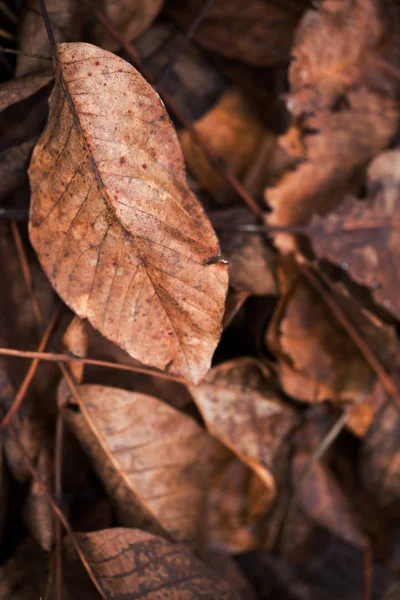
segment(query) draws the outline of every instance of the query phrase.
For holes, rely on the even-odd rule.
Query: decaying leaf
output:
[[[54,76],[51,68],[21,76],[0,84],[0,111],[3,110],[12,104],[16,103],[25,99],[32,95],[40,89],[48,84]]]
[[[266,524],[265,518],[271,503],[271,492],[257,474],[226,448],[219,446],[212,455],[212,470],[210,475],[207,499],[207,525],[206,536],[208,549],[234,553],[241,553],[262,547]]]
[[[210,370],[203,382],[197,386],[190,386],[190,391],[205,421],[209,431],[255,471],[273,496],[275,492],[274,472],[277,455],[286,438],[297,423],[296,413],[282,400],[274,377],[267,367],[257,359],[243,358],[224,363]]]
[[[266,189],[266,199],[273,211],[267,222],[276,225],[290,225],[306,223],[314,213],[324,215],[335,207],[347,192],[358,187],[363,169],[374,156],[388,144],[397,127],[398,103],[392,98],[397,94],[398,82],[397,68],[399,51],[394,26],[398,9],[393,2],[377,3],[373,0],[343,1],[325,0],[318,10],[309,10],[300,23],[292,52],[294,59],[289,71],[290,92],[287,96],[287,106],[297,121],[296,125],[304,148],[304,161],[291,173],[286,174],[276,187]],[[280,249],[293,250],[293,239],[285,233],[275,238]]]
[[[143,527],[156,533],[194,544],[198,543],[205,504],[207,478],[208,474],[207,453],[213,449],[215,442],[191,419],[156,398],[142,394],[119,389],[93,385],[83,385],[78,387],[80,403],[76,411],[66,405],[71,400],[69,390],[62,386],[59,393],[65,419],[89,455],[99,476],[116,505],[121,522],[125,525]]]
[[[151,24],[161,9],[165,0],[137,0],[133,2],[130,0],[102,0],[104,12],[124,39],[129,40],[134,40],[144,32]],[[114,39],[109,36],[101,24],[96,22],[90,32],[93,43],[109,50],[118,50],[118,45]]]
[[[371,164],[368,170],[368,183],[372,193],[365,202],[349,195],[338,208],[324,219],[314,217],[310,226],[310,234],[314,249],[319,258],[325,258],[347,270],[354,281],[367,287],[371,292],[374,300],[383,308],[400,318],[400,304],[398,291],[400,283],[398,274],[397,261],[400,254],[400,239],[397,215],[400,204],[400,150],[394,150],[381,153]]]
[[[346,427],[359,437],[364,437],[368,432],[377,414],[386,400],[386,396],[381,386],[380,382],[377,381],[373,387],[369,396],[365,400],[354,405],[348,408],[348,418],[346,423]]]
[[[262,234],[236,231],[224,230],[223,226],[227,223],[232,227],[247,224],[252,221],[246,208],[236,207],[210,213],[210,217],[219,234],[219,238],[223,255],[229,262],[229,276],[230,286],[237,290],[247,291],[250,295],[276,295],[276,282],[275,269],[276,257],[272,248],[267,245],[265,238]],[[222,225],[221,230],[218,225]]]
[[[86,358],[89,344],[89,337],[87,329],[87,322],[79,317],[75,316],[68,327],[63,336],[63,344],[68,352],[69,352],[75,356]],[[82,364],[71,361],[69,367],[73,375],[76,382],[81,383],[83,378],[84,368],[84,364]]]
[[[289,58],[291,44],[294,30],[302,10],[308,6],[308,1],[272,3],[261,0],[253,0],[249,2],[242,0],[215,0],[208,9],[195,35],[196,40],[210,50],[220,53],[226,57],[247,62],[259,66],[269,66],[285,63]],[[167,7],[174,19],[186,27],[190,26],[200,12],[204,3],[200,0],[188,0],[183,3],[178,0],[168,2]]]
[[[107,337],[124,348],[139,361],[178,373],[196,382],[207,372],[219,337],[227,283],[227,265],[222,261],[208,262],[219,253],[217,238],[201,207],[186,185],[182,157],[172,125],[158,96],[133,67],[118,57],[91,45],[81,43],[56,45],[56,83],[52,96],[48,124],[34,152],[29,172],[32,192],[30,236],[44,269],[61,297],[80,317],[86,317]]]
[[[196,131],[207,140],[210,146],[224,161],[236,176],[241,180],[248,169],[263,138],[267,133],[265,127],[244,95],[237,88],[229,88],[220,98],[213,108],[195,122]],[[186,161],[189,166],[205,189],[223,199],[228,194],[226,181],[216,172],[202,151],[193,140],[188,131],[182,130],[178,135]]]
[[[279,270],[280,286],[282,295],[267,333],[266,342],[278,358],[278,373],[282,387],[289,396],[309,402],[320,402],[325,400],[352,401],[363,396],[367,397],[373,381],[372,372],[354,344],[333,318],[330,310],[323,302],[317,293],[286,263]]]
[[[33,149],[37,141],[37,136],[25,142],[18,146],[13,147],[0,152],[0,200],[4,198],[13,191],[20,185],[26,181],[26,169]]]
[[[200,599],[233,600],[236,596],[227,583],[219,578],[216,573],[193,556],[185,546],[172,544],[161,537],[137,529],[115,528],[86,534],[76,534],[76,538],[92,569],[99,587],[107,600],[123,598],[127,600],[140,600],[162,598],[168,600],[195,600]],[[64,542],[67,561],[75,566],[79,562],[69,539]]]

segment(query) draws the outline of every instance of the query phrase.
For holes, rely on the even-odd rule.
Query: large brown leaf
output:
[[[393,313],[398,320],[400,316],[400,312],[398,260],[400,256],[400,241],[398,217],[400,202],[400,150],[391,150],[382,153],[372,162],[368,170],[368,183],[371,190],[376,190],[365,202],[349,195],[336,210],[324,219],[314,216],[310,226],[310,233],[315,251],[319,258],[326,258],[342,267],[358,283],[364,285],[370,290],[375,301],[385,309]]]
[[[274,472],[276,457],[287,436],[297,423],[296,414],[283,402],[273,375],[264,364],[254,358],[241,358],[224,363],[210,370],[203,382],[197,386],[190,386],[190,391],[203,417],[210,432],[235,453],[258,474],[272,495],[275,491]]]
[[[214,449],[215,442],[191,419],[154,397],[125,390],[94,385],[82,385],[78,387],[80,399],[79,410],[64,407],[65,418],[91,458],[96,470],[117,507],[121,523],[131,526],[139,526],[180,541],[196,543],[199,536],[204,506],[208,473],[207,452]],[[62,405],[72,401],[68,390],[63,385],[59,392]]]
[[[186,547],[172,544],[165,539],[137,529],[115,528],[86,534],[82,533],[76,534],[76,538],[92,569],[99,587],[107,600],[143,600],[147,599],[180,600],[196,600],[200,599],[231,600],[237,597],[224,580],[219,579],[216,573],[194,557]],[[64,542],[67,561],[74,566],[78,564],[78,559],[69,540]]]
[[[202,21],[195,34],[195,39],[206,47],[227,57],[247,62],[254,65],[263,66],[269,66],[283,63],[289,59],[293,33],[302,10],[308,6],[308,0],[303,0],[296,2],[266,2],[262,0],[253,0],[249,3],[245,0],[215,0],[206,12]],[[188,0],[184,2],[175,0],[166,4],[174,19],[188,28],[200,12],[204,4],[203,0]]]
[[[133,67],[115,55],[89,44],[57,44],[55,63],[56,83],[50,103],[50,115],[46,129],[34,152],[29,172],[32,191],[30,236],[44,269],[63,300],[81,317],[86,317],[106,336],[143,362],[178,373],[196,382],[206,373],[218,341],[227,286],[227,265],[222,261],[208,261],[220,253],[217,238],[201,207],[186,185],[182,156],[173,127],[158,96]]]

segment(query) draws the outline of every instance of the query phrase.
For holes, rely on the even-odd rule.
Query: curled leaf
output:
[[[29,171],[32,192],[30,238],[44,269],[60,296],[79,316],[86,317],[100,332],[140,361],[178,373],[196,383],[208,369],[219,338],[227,284],[227,265],[221,261],[209,261],[220,253],[217,238],[200,205],[186,185],[182,156],[173,127],[158,96],[133,67],[117,56],[89,44],[57,44],[56,55],[56,84],[51,98],[49,121],[33,155]]]

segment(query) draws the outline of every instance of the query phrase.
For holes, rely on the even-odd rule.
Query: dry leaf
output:
[[[273,496],[275,492],[274,474],[277,456],[288,435],[298,422],[295,412],[286,405],[280,396],[279,389],[273,375],[264,364],[254,358],[242,358],[229,361],[211,369],[201,384],[189,388],[211,434],[232,450],[238,457],[255,471]]]
[[[115,528],[86,534],[82,533],[75,534],[78,542],[93,572],[99,587],[107,600],[117,600],[121,598],[128,600],[162,599],[169,600],[199,600],[203,599],[232,600],[237,597],[225,581],[221,580],[215,572],[201,562],[183,545],[175,545],[160,537],[137,529]],[[73,566],[79,564],[78,559],[69,540],[65,540],[64,545],[67,561]]]
[[[377,414],[386,400],[386,396],[379,381],[376,381],[369,396],[365,400],[350,407],[348,407],[348,416],[346,426],[350,431],[359,437],[364,437],[368,432]]]
[[[178,373],[196,382],[206,373],[218,341],[227,286],[227,267],[223,261],[208,262],[219,254],[217,238],[201,207],[186,185],[182,157],[172,125],[158,96],[134,68],[118,57],[91,45],[81,44],[58,44],[56,52],[56,84],[52,95],[49,122],[34,152],[29,172],[32,191],[30,236],[44,269],[61,297],[80,317],[86,317],[106,336],[143,362]]]
[[[195,122],[197,132],[208,141],[209,145],[222,159],[239,180],[244,176],[254,158],[256,152],[266,133],[265,127],[244,95],[237,88],[230,88],[222,95],[218,101],[208,112]],[[178,135],[186,161],[204,188],[212,194],[216,194],[221,198],[227,194],[227,185],[225,179],[218,173],[192,138],[188,131],[182,130]]]
[[[4,198],[16,189],[20,185],[26,181],[26,171],[32,151],[37,141],[37,136],[17,146],[13,147],[0,152],[0,200]]]
[[[279,270],[282,295],[266,334],[266,343],[278,357],[278,372],[281,384],[285,392],[292,397],[309,402],[321,402],[327,400],[352,401],[368,394],[373,381],[373,376],[369,367],[347,334],[333,318],[330,310],[323,302],[319,295],[300,277],[289,263],[285,261]]]
[[[102,0],[102,10],[123,38],[130,41],[134,40],[144,32],[149,27],[160,11],[164,3],[164,0],[136,0],[133,2],[130,0]],[[109,50],[117,50],[119,46],[117,42],[108,35],[101,23],[95,22],[90,32],[91,36],[91,41],[95,44]]]
[[[373,298],[378,305],[389,311],[398,319],[400,318],[400,304],[398,292],[400,281],[398,275],[397,260],[400,255],[400,241],[398,230],[397,214],[399,206],[400,174],[400,150],[394,150],[381,153],[371,164],[368,170],[368,184],[371,190],[379,190],[371,195],[368,200],[362,201],[350,196],[331,214],[324,219],[314,217],[310,226],[310,234],[314,249],[319,258],[326,258],[346,270],[353,280],[370,290]]]
[[[223,321],[223,329],[226,329],[240,310],[250,294],[246,291],[237,291],[230,287],[228,290],[228,294],[226,299],[225,310]]]
[[[397,128],[398,104],[393,99],[397,92],[398,84],[397,68],[399,51],[396,32],[393,27],[398,10],[391,1],[379,4],[372,0],[343,1],[327,0],[320,5],[319,10],[309,10],[300,22],[292,52],[294,59],[289,71],[290,91],[286,98],[288,107],[293,116],[300,119],[297,125],[302,144],[305,149],[305,160],[294,172],[286,174],[275,188],[266,189],[266,199],[273,211],[267,222],[274,225],[290,225],[306,223],[314,213],[324,215],[336,206],[346,192],[359,186],[363,168],[374,155],[385,147]],[[286,234],[280,234],[275,238],[279,247],[286,251],[293,249],[293,239]]]
[[[297,2],[274,3],[261,0],[253,0],[249,2],[242,0],[215,0],[207,10],[194,36],[196,40],[207,48],[224,56],[259,66],[271,66],[286,62],[289,58],[292,38],[297,22],[302,11],[308,4],[308,0],[301,0]],[[204,4],[203,0],[188,0],[184,3],[177,0],[167,3],[167,8],[175,20],[187,28],[192,24],[201,10]]]
[[[78,387],[80,403],[76,410],[65,405],[71,401],[70,392],[63,385],[59,393],[65,419],[90,457],[98,474],[117,507],[121,523],[131,526],[139,526],[180,541],[197,543],[202,525],[208,467],[207,452],[214,447],[214,441],[190,418],[182,414],[156,398],[139,393],[93,385],[83,385]]]
[[[54,77],[52,70],[50,68],[35,72],[22,76],[18,77],[0,84],[0,111],[15,103],[22,101],[29,97],[48,84]]]
[[[23,10],[20,16],[18,36],[19,44],[19,49],[22,53],[18,57],[16,71],[17,76],[25,75],[43,69],[44,61],[39,58],[25,56],[23,52],[39,54],[50,57],[51,50],[40,6],[40,0],[28,0],[24,5]],[[47,0],[46,4],[55,39],[58,42],[79,40],[81,38],[85,20],[81,2],[74,0]]]
[[[276,256],[272,248],[267,245],[264,234],[243,232],[222,228],[227,224],[232,227],[248,224],[256,219],[249,218],[249,212],[245,208],[235,207],[211,213],[210,218],[219,233],[220,242],[223,254],[229,263],[229,276],[230,286],[237,290],[245,291],[252,295],[276,295],[276,277],[275,272]]]
[[[221,446],[216,448],[212,456],[212,470],[208,485],[206,537],[208,550],[214,550],[232,553],[242,553],[262,547],[265,530],[265,517],[271,502],[271,492],[257,474],[248,467],[225,447]]]
[[[363,442],[360,470],[363,486],[372,496],[380,508],[388,514],[390,509],[395,516],[398,511],[398,507],[400,484],[400,454],[399,450],[400,428],[400,418],[396,405],[385,402],[381,409],[377,414],[371,427]]]
[[[75,316],[68,327],[63,336],[63,344],[68,352],[79,357],[86,357],[88,352],[89,342],[89,338],[86,321]],[[69,362],[69,368],[76,382],[81,383],[83,378],[84,369],[85,365],[74,361]]]

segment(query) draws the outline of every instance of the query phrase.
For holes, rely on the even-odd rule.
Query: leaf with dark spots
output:
[[[199,203],[186,185],[182,155],[171,122],[167,119],[156,125],[149,124],[165,114],[165,108],[158,96],[134,68],[118,57],[90,44],[57,44],[55,63],[56,83],[51,100],[48,124],[34,152],[29,172],[32,191],[30,237],[44,269],[58,293],[79,316],[87,318],[104,335],[141,361],[179,374],[196,383],[209,368],[212,355],[219,339],[227,285],[227,267],[225,263],[207,264],[207,259],[220,253],[217,238]],[[153,336],[157,333],[160,337],[155,344]],[[134,114],[128,112],[133,106]]]

